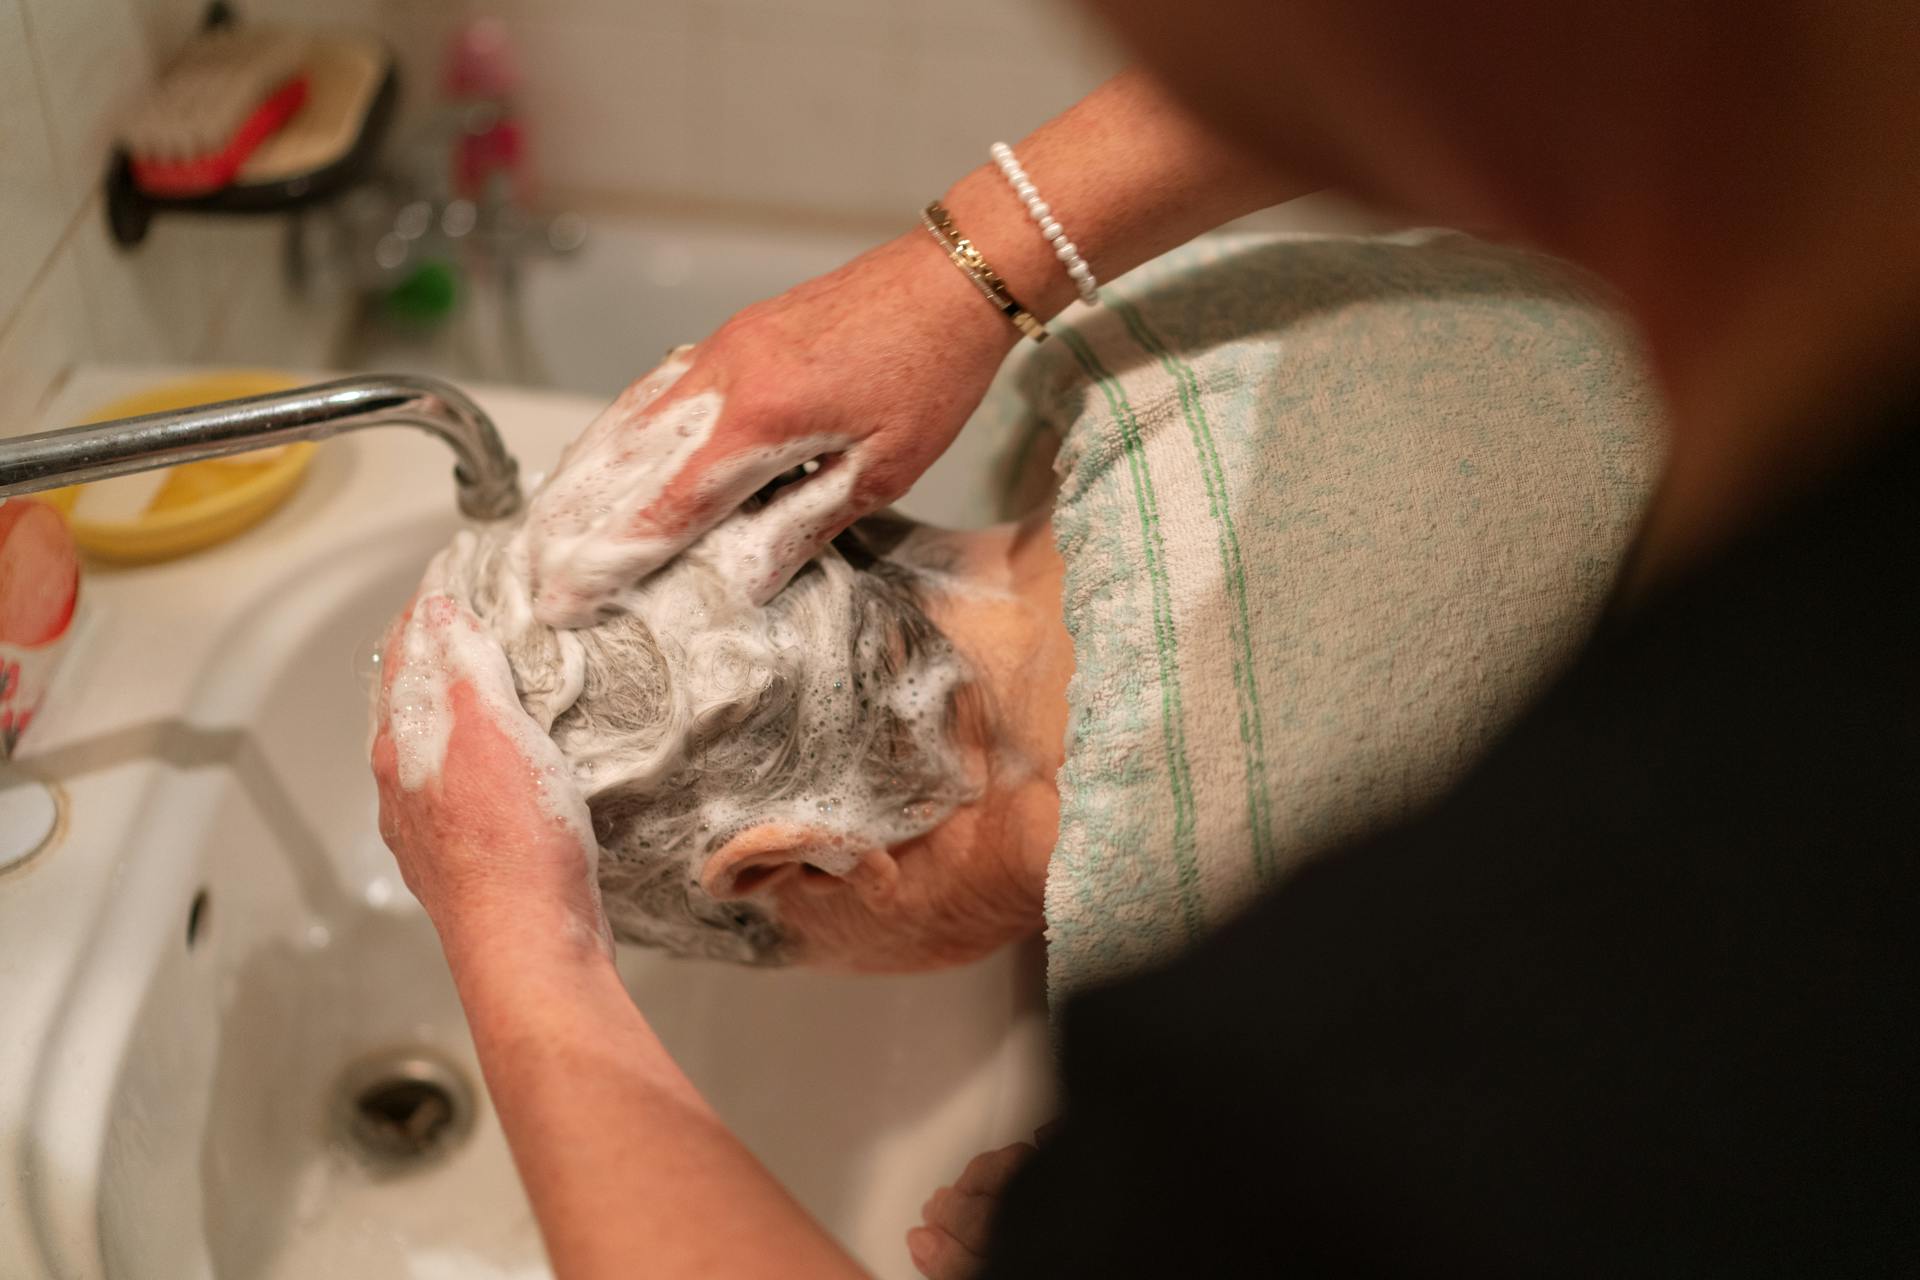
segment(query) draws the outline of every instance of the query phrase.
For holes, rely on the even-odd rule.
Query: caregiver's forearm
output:
[[[709,545],[723,574],[757,603],[769,599],[832,538],[857,520],[898,500],[957,436],[1021,335],[902,209],[903,233],[835,270],[745,309],[607,408],[531,500],[527,545],[536,616],[552,626],[584,626],[625,587],[651,573],[722,521],[739,516],[732,535]],[[1020,143],[1018,156],[1099,279],[1109,279],[1213,226],[1294,193],[1186,117],[1145,77],[1124,73]],[[998,168],[989,164],[961,178],[946,195],[955,224],[1004,279],[1014,299],[1044,321],[1076,297],[1075,282]],[[808,457],[824,466],[770,502],[742,510],[752,496]],[[607,458],[645,469],[645,483],[608,482]],[[679,415],[696,401],[709,427],[693,433]]]
[[[1022,166],[1098,278],[1106,281],[1227,221],[1306,192],[1308,188],[1279,176],[1199,123],[1143,73],[1129,70],[1114,77],[1064,113],[1013,145]],[[975,244],[1020,301],[1042,319],[1056,314],[1076,298],[1076,288],[999,168],[990,159],[955,183],[943,199],[958,228]]]
[[[442,939],[476,1043],[486,1081],[560,1280],[633,1280],[637,1277],[855,1277],[864,1273],[728,1131],[675,1064],[624,990],[611,960],[565,919],[546,919],[540,904],[522,902],[443,913]]]

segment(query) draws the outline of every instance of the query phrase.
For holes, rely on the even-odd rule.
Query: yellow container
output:
[[[316,446],[303,442],[260,452],[174,466],[142,516],[128,521],[84,520],[73,515],[81,486],[62,488],[40,496],[67,516],[76,544],[90,556],[121,563],[146,563],[175,557],[222,542],[257,523],[285,500],[302,479]],[[300,380],[263,370],[207,374],[164,384],[104,405],[90,422],[194,407],[217,401],[268,393],[300,385]]]

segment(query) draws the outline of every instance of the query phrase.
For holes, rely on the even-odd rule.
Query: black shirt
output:
[[[1000,1208],[990,1278],[1344,1274],[1600,1275],[1920,1275],[1920,580],[1920,405],[1909,404],[1867,458],[1603,628],[1577,663],[1454,792],[1416,822],[1319,861],[1178,962],[1070,1003],[1062,1018],[1064,1117],[1057,1137],[1015,1178]]]

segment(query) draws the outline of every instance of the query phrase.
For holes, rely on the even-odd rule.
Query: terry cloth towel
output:
[[[1104,291],[1107,307],[1076,312],[1020,373],[1021,392],[1039,430],[1057,433],[1055,534],[1065,563],[1064,614],[1075,649],[1059,835],[1045,891],[1051,998],[1171,956],[1324,847],[1407,814],[1461,772],[1590,631],[1650,488],[1659,450],[1655,400],[1631,342],[1582,277],[1549,260],[1445,232],[1390,238],[1213,238],[1151,264]]]

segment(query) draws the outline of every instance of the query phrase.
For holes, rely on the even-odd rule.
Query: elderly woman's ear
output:
[[[707,858],[698,875],[702,889],[717,900],[739,899],[779,889],[822,892],[853,889],[874,904],[885,899],[897,887],[898,866],[885,848],[852,840],[842,834],[798,823],[764,822],[737,832]]]

